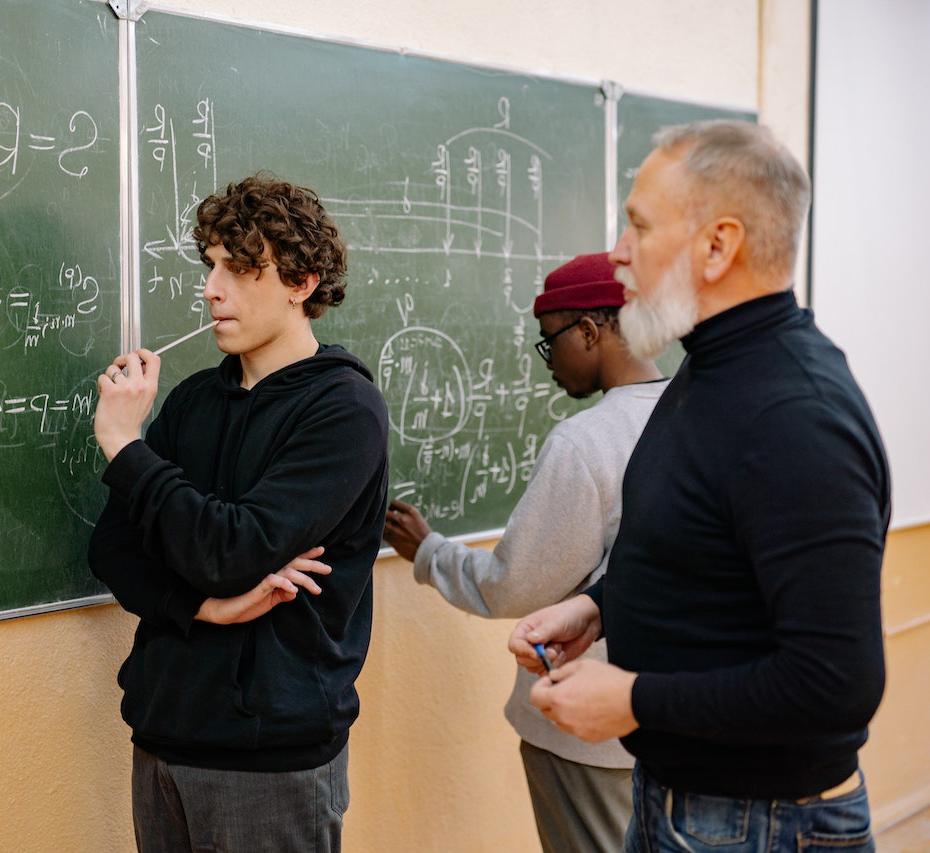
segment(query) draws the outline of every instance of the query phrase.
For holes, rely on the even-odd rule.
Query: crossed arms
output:
[[[378,392],[349,383],[287,435],[257,482],[234,502],[199,492],[172,461],[171,425],[184,417],[184,395],[172,392],[142,443],[139,436],[157,390],[158,358],[145,350],[119,357],[98,380],[100,395],[94,424],[99,444],[110,463],[103,476],[112,493],[92,537],[89,559],[93,573],[106,583],[124,608],[155,624],[173,624],[186,634],[194,618],[224,622],[255,618],[283,601],[293,600],[301,588],[314,593],[320,588],[306,573],[326,574],[329,569],[315,559],[322,553],[313,546],[327,541],[342,522],[350,528],[366,509],[359,499],[383,465],[383,430],[376,409],[364,395]],[[320,454],[320,443],[331,448],[330,436],[348,431],[360,438],[351,446]],[[329,485],[335,481],[346,485],[335,493]]]

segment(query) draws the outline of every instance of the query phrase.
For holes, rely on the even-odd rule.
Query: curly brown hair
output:
[[[281,181],[267,173],[261,172],[238,183],[229,183],[224,195],[214,194],[202,200],[197,211],[198,226],[192,231],[204,264],[211,265],[205,253],[210,246],[222,244],[231,255],[226,261],[227,268],[238,274],[257,269],[259,275],[268,262],[263,256],[267,242],[281,280],[287,284],[299,286],[311,272],[319,275],[319,285],[303,304],[305,314],[312,319],[320,317],[329,306],[340,305],[345,295],[346,250],[336,228],[313,190]]]

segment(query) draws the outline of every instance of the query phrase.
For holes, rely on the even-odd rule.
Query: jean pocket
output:
[[[869,829],[864,832],[849,834],[843,834],[810,832],[798,834],[798,850],[804,853],[875,853],[876,848],[872,834]]]
[[[684,797],[684,833],[702,844],[713,847],[745,843],[749,835],[750,825],[751,801],[747,799],[738,799],[686,793]]]
[[[806,808],[804,831],[798,834],[798,849],[807,853],[820,853],[826,851],[849,853],[873,853],[875,845],[871,831],[868,801],[864,788],[841,797],[821,801]]]

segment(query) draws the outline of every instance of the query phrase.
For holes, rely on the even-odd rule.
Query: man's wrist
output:
[[[600,610],[596,602],[590,596],[585,593],[581,593],[576,598],[578,608],[580,613],[590,626],[596,621],[600,626],[601,617]]]
[[[132,436],[118,435],[111,436],[107,435],[98,436],[97,441],[108,462],[111,462],[123,449],[134,441],[139,439],[141,435],[136,435]]]
[[[208,597],[203,602],[194,617],[195,621],[215,622],[216,616],[215,609],[216,599]]]
[[[448,540],[436,531],[431,531],[419,545],[413,559],[414,578],[418,584],[430,584],[430,575],[431,561],[434,554]]]

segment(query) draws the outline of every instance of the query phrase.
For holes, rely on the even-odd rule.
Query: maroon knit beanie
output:
[[[551,272],[545,279],[544,292],[537,297],[534,303],[534,317],[554,311],[588,309],[607,307],[622,307],[625,301],[623,286],[613,278],[614,266],[608,260],[608,253],[603,253],[580,255]]]

